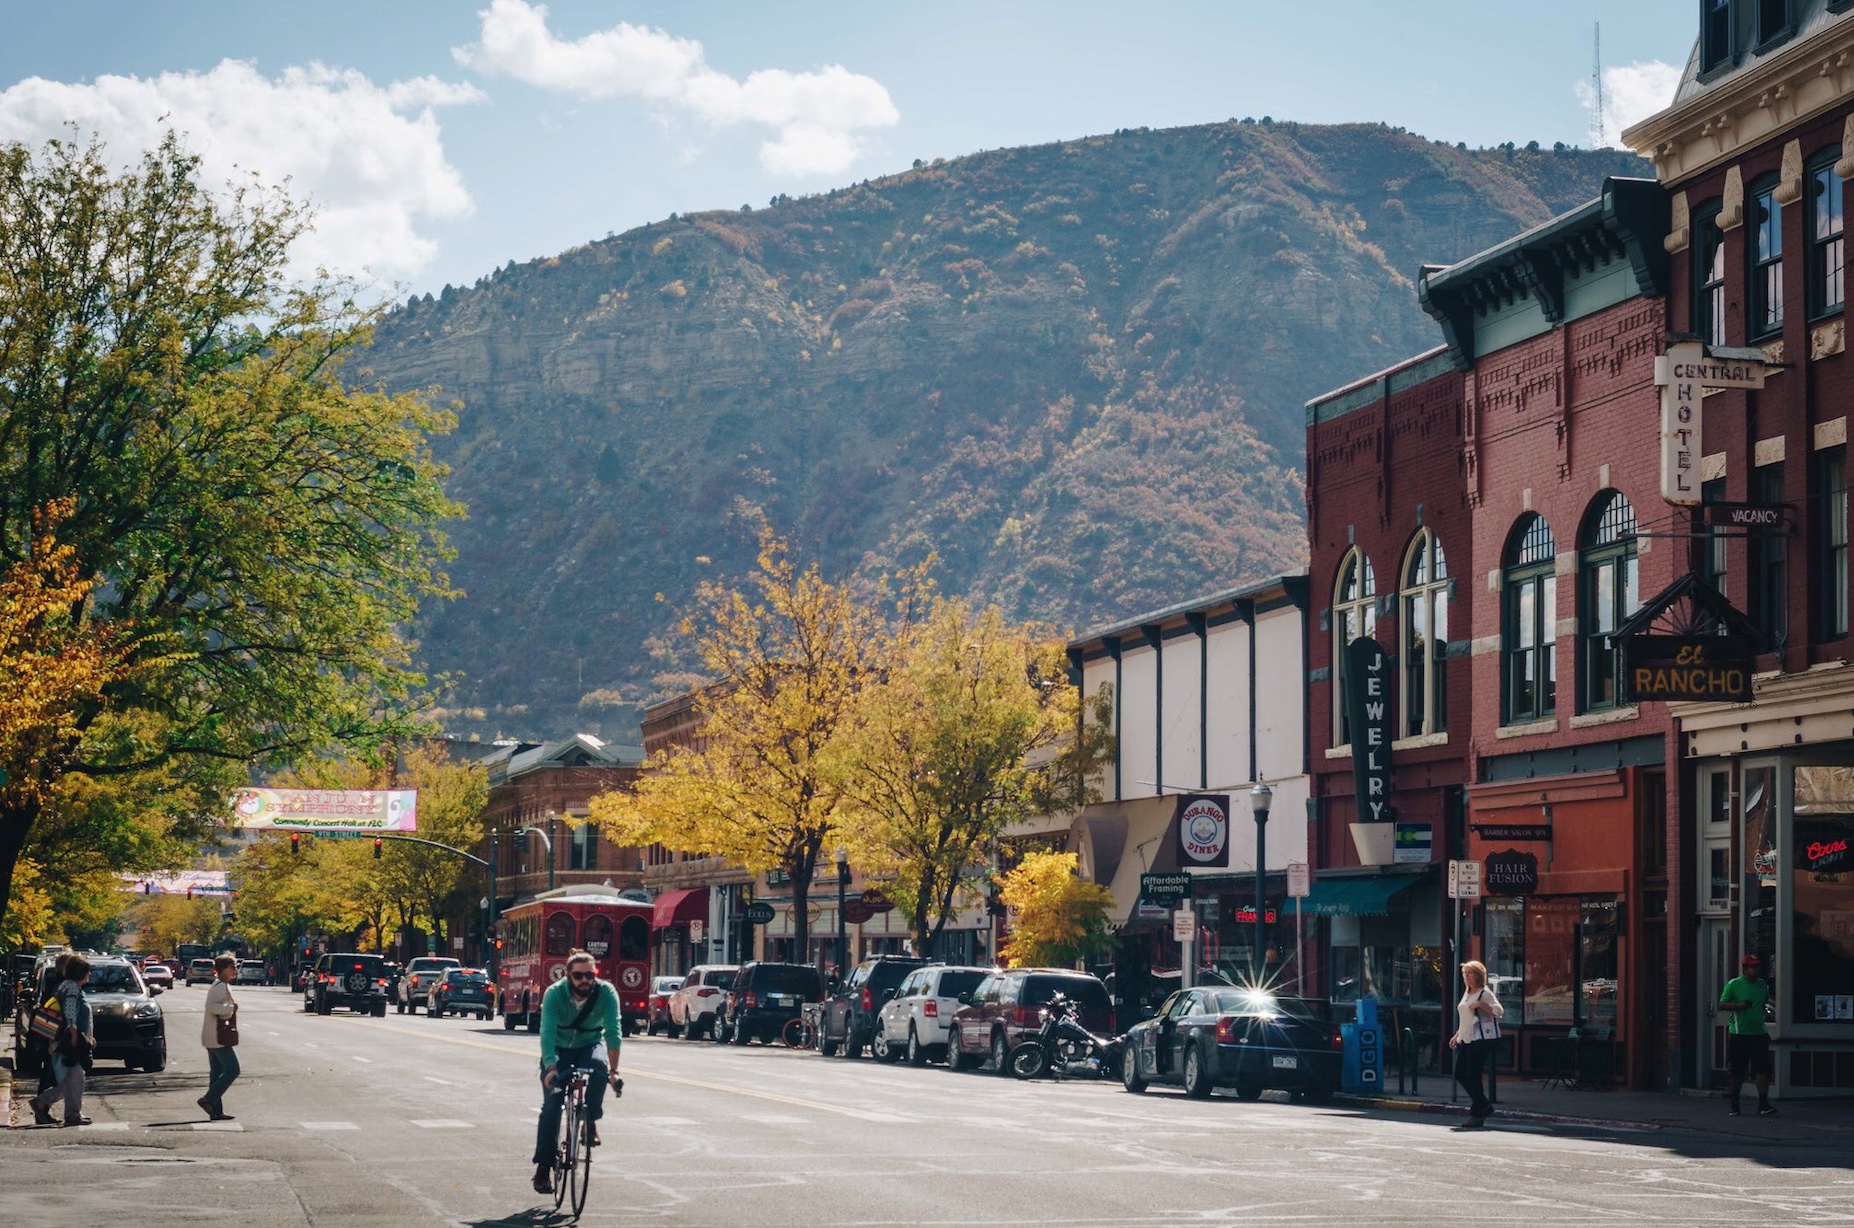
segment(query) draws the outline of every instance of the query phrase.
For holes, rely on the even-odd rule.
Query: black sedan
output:
[[[441,1018],[448,1013],[477,1015],[480,1019],[487,1020],[492,1010],[492,1000],[487,973],[481,969],[450,968],[445,970],[432,984],[426,1003],[428,1017]]]
[[[1128,1092],[1143,1092],[1150,1083],[1180,1083],[1189,1097],[1207,1098],[1217,1086],[1232,1086],[1240,1099],[1255,1100],[1267,1089],[1282,1089],[1319,1104],[1328,1101],[1338,1088],[1341,1048],[1338,1029],[1329,1021],[1324,1003],[1238,988],[1208,987],[1176,991],[1165,1001],[1157,1017],[1137,1024],[1130,1030],[1121,1079]]]

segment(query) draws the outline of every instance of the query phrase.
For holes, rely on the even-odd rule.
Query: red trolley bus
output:
[[[499,1006],[505,1031],[524,1025],[529,1031],[539,1031],[541,999],[548,986],[565,975],[567,955],[580,948],[596,957],[600,976],[612,983],[618,992],[625,1035],[633,1034],[647,1020],[649,949],[653,905],[645,901],[622,897],[605,886],[568,886],[538,894],[533,900],[515,906],[503,913],[498,923],[504,940],[498,980]]]

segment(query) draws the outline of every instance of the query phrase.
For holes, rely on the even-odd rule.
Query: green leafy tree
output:
[[[660,844],[678,851],[726,857],[754,872],[781,870],[790,878],[797,948],[808,949],[808,890],[821,851],[838,837],[844,796],[839,766],[843,737],[855,718],[858,689],[885,666],[888,634],[876,595],[829,582],[815,564],[802,569],[793,562],[784,543],[762,530],[758,567],[745,588],[709,583],[699,591],[698,612],[683,621],[681,634],[695,645],[707,683],[696,699],[703,746],[672,746],[654,755],[633,789],[603,793],[589,804],[590,815],[616,843],[636,845]]]
[[[849,801],[846,831],[855,859],[867,874],[887,879],[883,887],[907,917],[918,953],[926,953],[959,908],[978,900],[993,844],[1007,826],[1041,813],[1072,810],[1095,798],[1089,780],[1113,746],[1105,724],[1080,722],[1081,695],[1068,683],[1063,641],[1046,628],[1011,624],[995,606],[976,611],[961,600],[938,599],[926,618],[906,629],[882,681],[863,690],[859,716],[842,763],[842,788]]]
[[[1000,898],[1014,914],[1006,955],[1010,967],[1072,966],[1086,957],[1108,949],[1112,941],[1107,925],[1113,896],[1105,886],[1080,879],[1077,854],[1038,851],[1027,854],[1002,880]]]
[[[86,591],[68,612],[78,632],[106,637],[124,668],[72,710],[29,765],[30,782],[0,794],[0,913],[7,907],[14,869],[52,804],[52,783],[75,777],[141,779],[148,797],[162,765],[196,759],[235,765],[280,763],[322,747],[374,741],[421,682],[402,634],[423,596],[447,593],[440,522],[460,510],[446,498],[427,441],[452,423],[422,397],[353,387],[343,362],[367,342],[378,313],[361,309],[334,284],[292,286],[284,279],[288,249],[309,224],[306,213],[278,194],[242,189],[221,198],[199,183],[199,165],[171,135],[129,171],[114,171],[98,145],[0,146],[0,568],[32,557],[38,511],[68,498],[73,508],[56,533]]]

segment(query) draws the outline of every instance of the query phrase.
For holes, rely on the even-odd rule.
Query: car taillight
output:
[[[866,1012],[873,1010],[873,998],[871,989],[865,986],[861,992],[861,1009]]]
[[[1020,1027],[1030,1027],[1041,1026],[1043,1012],[1042,1008],[1034,1006],[1020,1006],[1013,1007],[1013,1022]]]
[[[755,991],[747,991],[744,996],[744,1006],[748,1009],[753,1009],[756,1005],[756,995]]]
[[[923,1004],[923,1016],[937,1019],[938,1013],[938,1004],[936,999],[926,999]]]
[[[720,991],[711,987],[704,986],[698,988],[695,992],[697,997],[706,997],[720,993]]]
[[[1329,1042],[1330,1048],[1336,1051],[1343,1051],[1343,1037],[1339,1028],[1335,1026],[1332,1030]]]
[[[1215,1030],[1216,1042],[1220,1044],[1229,1044],[1236,1043],[1236,1021],[1234,1017],[1224,1016],[1218,1019]]]
[[[375,978],[375,984],[377,987],[384,988],[387,983],[385,977]]]

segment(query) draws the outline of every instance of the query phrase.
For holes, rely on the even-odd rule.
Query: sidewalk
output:
[[[1537,1079],[1500,1078],[1493,1125],[1506,1121],[1649,1131],[1675,1130],[1704,1132],[1768,1142],[1825,1142],[1843,1137],[1854,1143],[1854,1099],[1807,1099],[1776,1102],[1779,1112],[1773,1119],[1755,1115],[1755,1091],[1747,1086],[1743,1100],[1746,1115],[1731,1118],[1722,1092],[1639,1092],[1619,1090],[1544,1088]],[[1451,1103],[1451,1084],[1446,1074],[1423,1075],[1419,1092],[1399,1094],[1392,1087],[1378,1095],[1340,1094],[1337,1103],[1393,1111],[1467,1115],[1466,1093]]]

